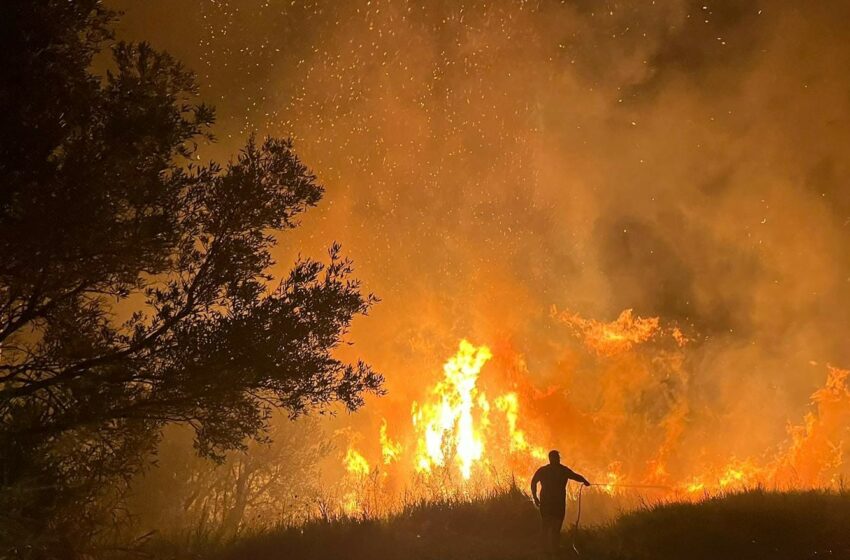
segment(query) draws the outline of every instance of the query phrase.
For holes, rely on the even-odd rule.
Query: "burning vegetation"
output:
[[[569,328],[596,370],[597,388],[592,400],[573,393],[569,387],[535,388],[528,373],[507,379],[504,360],[495,360],[492,349],[461,339],[456,353],[444,363],[442,377],[424,389],[422,398],[411,403],[409,420],[381,420],[379,432],[350,445],[344,455],[346,495],[341,509],[347,514],[378,516],[396,511],[406,500],[442,498],[448,495],[472,497],[490,492],[513,479],[523,486],[535,468],[545,461],[548,442],[563,443],[565,462],[588,473],[597,493],[630,498],[636,493],[658,499],[692,500],[715,494],[754,488],[807,489],[839,486],[844,472],[843,452],[850,426],[850,393],[847,370],[828,366],[825,386],[812,394],[809,410],[801,422],[788,421],[785,440],[742,458],[718,448],[709,449],[703,431],[709,425],[705,417],[718,416],[716,411],[699,410],[703,403],[690,385],[689,338],[676,326],[665,325],[659,317],[639,317],[630,308],[608,323],[580,317],[577,313],[553,310],[551,318]],[[702,448],[693,443],[702,438]]]

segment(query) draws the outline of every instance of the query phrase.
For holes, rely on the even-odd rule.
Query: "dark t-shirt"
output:
[[[537,470],[532,480],[532,489],[539,482],[542,486],[539,494],[541,514],[562,517],[565,513],[566,491],[568,480],[586,481],[583,477],[562,464],[550,464],[542,467]]]

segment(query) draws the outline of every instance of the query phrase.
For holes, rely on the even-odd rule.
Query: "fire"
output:
[[[410,431],[400,441],[390,437],[390,423],[384,418],[380,424],[377,440],[383,469],[373,468],[365,456],[353,447],[349,447],[343,460],[344,467],[349,474],[349,483],[356,485],[372,475],[371,481],[378,485],[401,486],[394,474],[404,475],[408,468],[427,481],[438,472],[449,475],[457,474],[461,485],[478,472],[485,486],[495,484],[498,470],[504,477],[515,473],[514,467],[545,458],[546,454],[543,448],[532,443],[520,424],[520,398],[517,392],[511,391],[500,394],[491,400],[479,385],[481,373],[493,355],[488,347],[474,345],[466,340],[461,340],[456,354],[444,363],[441,379],[426,391],[426,398],[412,403]],[[355,494],[346,494],[344,511],[349,511],[360,502]],[[438,478],[443,491],[453,484],[452,476]],[[489,448],[498,456],[497,465],[484,455]],[[529,473],[522,471],[519,476],[525,477]]]
[[[354,491],[350,491],[343,496],[342,501],[342,511],[348,515],[353,515],[359,512],[361,508],[361,505],[358,498],[358,493]]]
[[[347,490],[342,497],[340,506],[342,511],[349,516],[362,512],[361,496],[363,484],[367,479],[371,472],[371,468],[368,462],[364,456],[352,447],[349,447],[343,460],[343,464],[350,477]]]
[[[811,407],[801,423],[789,425],[787,441],[766,449],[746,450],[742,460],[707,442],[703,449],[693,448],[695,418],[722,419],[702,403],[685,355],[694,339],[673,325],[663,325],[658,317],[641,317],[626,309],[613,322],[600,322],[567,312],[552,315],[569,326],[587,351],[587,361],[575,365],[577,373],[569,372],[563,387],[534,388],[523,356],[516,357],[516,371],[501,358],[493,366],[493,351],[461,339],[455,354],[446,360],[439,378],[421,391],[422,398],[412,401],[410,419],[381,418],[371,445],[358,439],[358,449],[350,445],[342,461],[349,476],[342,483],[340,506],[341,512],[380,515],[390,512],[400,496],[436,497],[457,492],[467,496],[505,482],[511,476],[524,481],[546,458],[546,451],[528,431],[548,416],[547,423],[560,422],[571,445],[562,447],[567,464],[597,483],[592,490],[619,500],[628,500],[640,495],[651,499],[692,499],[759,486],[807,488],[838,484],[846,470],[842,456],[850,440],[850,371],[829,367],[825,385],[811,394]],[[582,385],[568,386],[575,377]]]
[[[705,483],[701,482],[700,480],[695,478],[694,480],[686,485],[686,492],[691,493],[703,492],[705,489]]]
[[[464,479],[470,479],[473,463],[481,459],[485,448],[483,437],[476,428],[473,416],[478,391],[476,385],[481,369],[493,355],[486,346],[476,347],[466,340],[462,340],[457,354],[443,366],[444,378],[431,391],[437,402],[427,402],[420,406],[414,401],[412,409],[412,417],[415,430],[421,436],[418,442],[416,458],[416,467],[419,472],[429,473],[436,467],[445,467],[448,460],[453,457]]]
[[[389,438],[387,434],[387,420],[383,418],[379,436],[384,465],[388,465],[398,460],[401,454],[402,450],[401,444]]]
[[[365,477],[368,476],[371,470],[369,463],[359,452],[352,448],[349,448],[343,462],[347,471],[351,474],[361,477]]]
[[[513,453],[528,453],[533,457],[539,459],[546,459],[546,451],[541,447],[532,445],[528,442],[524,431],[517,427],[519,412],[519,401],[518,396],[515,392],[511,392],[496,398],[494,402],[497,408],[505,414],[508,424],[510,439],[510,451]]]
[[[741,484],[745,482],[745,474],[743,470],[733,467],[729,467],[719,481],[719,485],[722,489],[734,484]]]
[[[731,468],[730,468],[722,478],[720,479],[719,484],[722,489],[734,483],[739,483],[744,480],[744,475],[743,471]]]
[[[724,466],[710,470],[710,474],[695,476],[681,487],[687,494],[696,494],[734,491],[753,487],[770,482],[771,478],[771,469],[769,465],[759,465],[750,460],[742,461],[733,459]]]
[[[741,461],[732,460],[725,467],[712,471],[716,474],[696,477],[683,487],[689,493],[718,492],[748,488],[758,485],[781,487],[813,488],[840,484],[842,479],[840,470],[843,464],[843,449],[850,438],[850,388],[847,383],[850,371],[829,367],[826,385],[812,394],[811,400],[816,409],[806,413],[803,424],[789,427],[790,444],[777,452],[774,458],[761,462],[750,460]]]
[[[803,425],[790,426],[788,430],[791,442],[786,452],[779,458],[777,468],[777,478],[782,482],[790,484],[801,484],[813,485],[834,483],[843,476],[839,469],[843,463],[843,450],[850,442],[850,386],[848,382],[850,371],[829,366],[825,386],[811,395],[811,402],[815,408],[805,416]]]
[[[609,323],[584,318],[577,314],[567,311],[559,313],[553,308],[552,315],[563,323],[571,327],[584,341],[587,346],[600,355],[611,355],[631,349],[635,345],[648,341],[661,331],[659,325],[660,321],[658,317],[645,318],[634,315],[632,308],[623,311],[617,319]],[[684,345],[686,339],[679,330],[675,329],[671,334],[680,345]]]
[[[609,469],[606,474],[606,478],[601,487],[602,491],[612,496],[617,490],[618,486],[621,482],[620,470],[622,466],[618,461],[609,465]]]

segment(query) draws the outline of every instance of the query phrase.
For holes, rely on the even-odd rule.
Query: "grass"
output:
[[[623,515],[610,525],[595,529],[578,541],[588,558],[673,560],[685,558],[695,560],[710,559],[783,560],[787,559],[850,558],[850,494],[843,492],[813,491],[799,492],[772,492],[761,490],[753,490],[710,499],[697,503],[677,503],[654,507]]]
[[[582,529],[574,536],[571,526],[563,536],[562,558],[573,558],[573,538],[582,557],[600,560],[703,560],[792,560],[828,558],[850,558],[850,493],[825,491],[779,492],[753,490],[691,503],[671,503],[645,507],[623,515],[606,525]],[[523,493],[513,488],[477,502],[450,501],[410,506],[401,515],[385,520],[347,519],[330,522],[314,522],[299,528],[285,528],[242,536],[236,541],[188,553],[160,542],[154,552],[157,557],[220,560],[332,559],[371,560],[520,560],[541,558],[537,512]]]

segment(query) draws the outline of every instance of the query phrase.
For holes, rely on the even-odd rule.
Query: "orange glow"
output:
[[[484,490],[496,484],[499,476],[505,477],[523,468],[522,476],[526,476],[533,462],[544,459],[546,454],[543,448],[532,443],[520,424],[520,396],[515,392],[504,392],[491,400],[478,385],[484,368],[493,355],[489,348],[462,340],[455,355],[444,363],[441,379],[425,392],[427,398],[412,403],[409,431],[405,434],[403,425],[394,427],[383,418],[377,436],[384,471],[372,481],[380,488],[396,485],[397,478],[410,469],[426,482],[439,473],[440,488],[451,490],[445,486],[457,484],[456,491],[475,477],[478,490]],[[353,447],[349,447],[343,461],[349,478],[346,488],[356,487],[365,492],[363,482],[372,471],[369,460]],[[347,514],[358,509],[362,496],[348,493],[342,508]],[[510,460],[493,462],[485,454],[491,449],[501,459],[504,453]],[[394,428],[405,436],[402,440],[395,440],[389,435]],[[458,482],[452,482],[452,475],[459,475]]]
[[[621,477],[619,473],[621,467],[621,463],[616,463],[609,465],[609,469],[605,476],[604,481],[600,483],[605,485],[600,486],[601,490],[610,495],[613,495],[618,489],[618,485],[622,483]]]
[[[633,309],[625,309],[617,319],[609,323],[604,323],[594,320],[585,319],[577,314],[566,311],[559,314],[553,310],[553,314],[562,322],[574,329],[584,340],[585,344],[601,355],[611,355],[628,350],[637,344],[643,343],[655,336],[659,331],[659,317],[645,318],[633,315]],[[679,329],[677,340],[684,340]]]
[[[850,371],[829,367],[825,386],[811,394],[811,408],[801,424],[788,427],[789,441],[757,456],[739,459],[719,448],[697,460],[690,458],[685,439],[694,409],[684,393],[690,380],[683,358],[689,338],[676,327],[663,326],[658,317],[644,318],[625,310],[611,323],[588,320],[570,312],[555,315],[569,325],[596,361],[595,398],[602,403],[595,416],[563,424],[569,438],[582,443],[563,451],[565,462],[597,484],[592,490],[619,500],[641,495],[659,499],[700,499],[705,496],[755,487],[821,487],[839,482],[850,421]],[[349,446],[344,461],[348,476],[341,508],[346,513],[362,513],[367,503],[371,515],[391,511],[399,492],[410,493],[415,480],[439,495],[485,491],[513,476],[523,485],[535,468],[546,461],[546,451],[527,430],[540,425],[539,400],[558,393],[536,391],[526,379],[532,374],[523,358],[496,357],[491,349],[461,339],[456,354],[445,361],[441,377],[421,393],[425,397],[412,402],[410,421],[381,419],[372,447],[364,442],[363,451],[377,450],[374,460]],[[630,397],[652,395],[655,390],[666,397],[661,403],[664,414],[641,425],[627,413]],[[594,463],[599,457],[607,459],[601,466]]]
[[[518,395],[514,392],[510,392],[496,398],[494,402],[497,408],[503,412],[507,420],[510,436],[510,451],[513,453],[527,453],[537,459],[546,459],[546,451],[541,447],[529,444],[525,432],[518,428],[519,404]]]
[[[487,346],[477,348],[467,341],[462,340],[457,355],[443,365],[444,378],[430,391],[435,400],[419,404],[414,402],[412,408],[412,418],[415,431],[420,435],[415,460],[416,467],[419,472],[428,473],[437,467],[445,467],[450,459],[454,461],[464,479],[470,479],[473,463],[481,459],[485,446],[483,438],[476,426],[473,417],[477,393],[476,383],[482,367],[493,356]]]
[[[359,452],[352,448],[349,448],[344,459],[344,464],[348,473],[358,477],[364,477],[369,475],[371,469],[368,462]]]
[[[387,465],[398,460],[402,451],[402,447],[400,443],[392,440],[387,434],[387,420],[383,418],[380,430],[380,442],[383,460],[384,464]]]
[[[814,409],[806,414],[803,425],[790,426],[788,430],[791,442],[784,454],[779,457],[776,467],[776,478],[785,484],[814,486],[839,483],[843,478],[841,468],[844,464],[843,451],[850,442],[850,388],[848,382],[850,371],[829,366],[825,386],[812,394],[811,399]]]
[[[292,241],[277,248],[271,274],[284,278],[293,257],[322,255],[330,241],[340,239],[366,289],[383,298],[368,318],[351,325],[350,342],[334,349],[347,359],[362,358],[386,376],[387,397],[369,397],[362,411],[326,420],[347,439],[324,462],[329,482],[348,475],[340,461],[351,442],[379,478],[380,491],[399,494],[418,484],[439,493],[481,487],[515,474],[519,482],[544,461],[543,449],[558,448],[566,464],[609,490],[639,494],[611,483],[653,486],[649,499],[724,492],[755,485],[801,488],[830,485],[850,476],[850,397],[847,392],[850,345],[847,235],[850,119],[846,79],[811,79],[846,75],[847,47],[841,34],[822,32],[835,19],[829,8],[807,11],[806,17],[780,9],[734,9],[728,21],[715,13],[709,26],[687,4],[669,1],[600,12],[577,2],[426,3],[407,14],[408,3],[319,2],[309,19],[320,29],[294,57],[289,38],[264,18],[232,17],[237,2],[217,2],[228,17],[204,18],[201,68],[217,69],[214,92],[224,114],[235,115],[222,143],[202,148],[203,159],[238,149],[246,132],[294,136],[296,151],[328,189],[317,214],[309,213]],[[701,29],[732,26],[746,41],[687,32],[698,21]],[[262,62],[256,89],[229,68],[251,68]],[[451,375],[440,370],[464,336],[471,342],[451,360],[459,369]],[[279,10],[284,22],[310,8]],[[155,28],[166,36],[180,25]]]
[[[705,489],[705,484],[698,479],[694,479],[693,481],[687,484],[686,489],[688,493],[692,493],[703,492]]]

